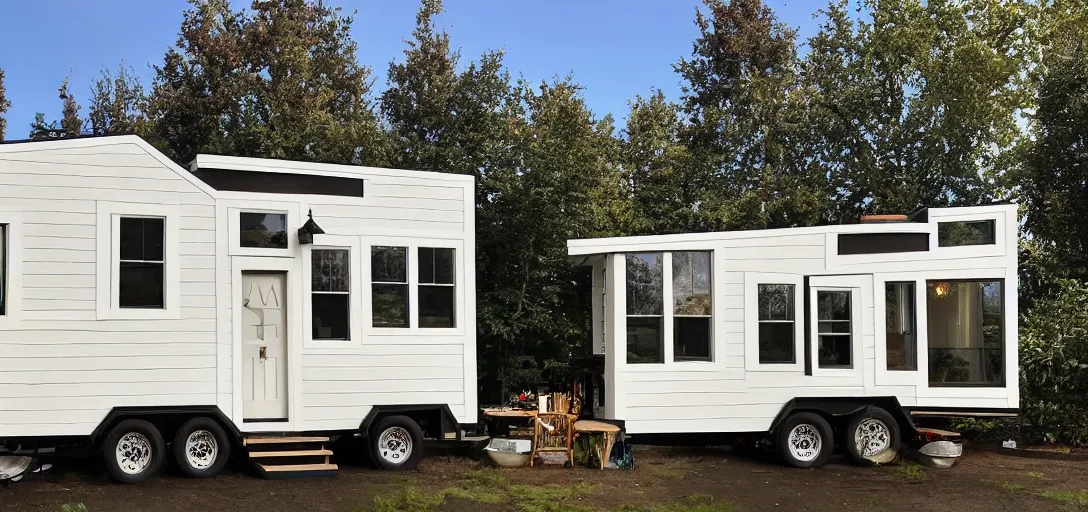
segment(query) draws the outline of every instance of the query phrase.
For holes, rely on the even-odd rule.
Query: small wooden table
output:
[[[590,434],[600,434],[602,437],[602,443],[598,448],[597,453],[600,463],[600,469],[605,469],[612,446],[621,430],[618,426],[602,422],[591,420],[579,420],[574,423],[575,435]]]

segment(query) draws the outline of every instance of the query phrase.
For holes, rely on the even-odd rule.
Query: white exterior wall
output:
[[[214,201],[208,190],[172,171],[163,157],[134,136],[31,144],[0,145],[0,223],[11,224],[7,315],[0,317],[0,436],[87,435],[114,406],[206,405],[215,402],[216,384]],[[110,214],[145,214],[153,211],[167,216],[167,310],[158,318],[142,317],[139,312],[113,310],[110,306]],[[106,290],[99,288],[99,278],[105,279]]]
[[[571,256],[605,255],[609,270],[605,300],[607,341],[605,368],[607,418],[623,420],[628,433],[719,432],[765,431],[786,402],[796,397],[840,397],[895,396],[903,406],[954,407],[1009,409],[1018,407],[1017,324],[1017,229],[1015,204],[966,208],[929,209],[929,223],[837,226],[756,231],[574,240],[568,243]],[[626,309],[625,256],[626,252],[712,251],[712,302],[711,362],[672,361],[672,326],[664,325],[664,364],[626,364]],[[1004,279],[1005,387],[930,387],[928,380],[925,280]],[[854,368],[850,370],[825,370],[812,361],[813,376],[804,374],[804,278],[809,275],[812,289],[820,285],[858,287],[860,303],[855,304]],[[795,283],[796,365],[761,365],[758,361],[758,317],[756,291],[759,283]],[[884,283],[888,281],[916,281],[917,371],[886,371],[884,319]],[[837,234],[863,232],[929,232],[930,252],[838,256]],[[996,219],[996,245],[961,247],[937,247],[937,221]],[[664,308],[672,308],[669,259],[664,260]]]

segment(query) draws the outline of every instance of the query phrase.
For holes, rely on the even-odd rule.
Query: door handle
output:
[[[261,362],[263,363],[267,359],[266,348],[265,346],[261,346],[259,350],[259,357]]]

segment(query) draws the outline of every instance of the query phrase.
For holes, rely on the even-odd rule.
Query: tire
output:
[[[418,424],[410,418],[403,416],[384,416],[377,420],[370,429],[367,441],[372,459],[381,469],[390,470],[406,470],[415,468],[423,456],[423,434]]]
[[[105,464],[111,477],[121,483],[137,483],[145,481],[158,473],[166,456],[165,444],[160,433],[155,426],[145,420],[129,419],[120,422],[111,430],[105,439],[102,449]]]
[[[172,451],[174,460],[181,474],[188,477],[201,478],[212,477],[218,474],[228,463],[231,451],[230,441],[223,429],[216,421],[206,417],[196,417],[185,422],[178,430],[173,441]]]
[[[876,465],[890,463],[897,457],[900,445],[900,431],[897,421],[884,409],[877,407],[867,407],[852,417],[845,432],[844,444],[849,455],[857,462],[868,465]]]
[[[820,415],[810,412],[798,412],[792,414],[781,423],[776,432],[776,446],[780,459],[787,465],[798,468],[814,468],[821,467],[827,463],[830,457],[834,446],[832,430],[828,422]]]

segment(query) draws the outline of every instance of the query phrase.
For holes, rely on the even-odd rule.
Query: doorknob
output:
[[[261,346],[259,350],[259,357],[261,362],[263,363],[267,359],[266,348],[265,346]]]

